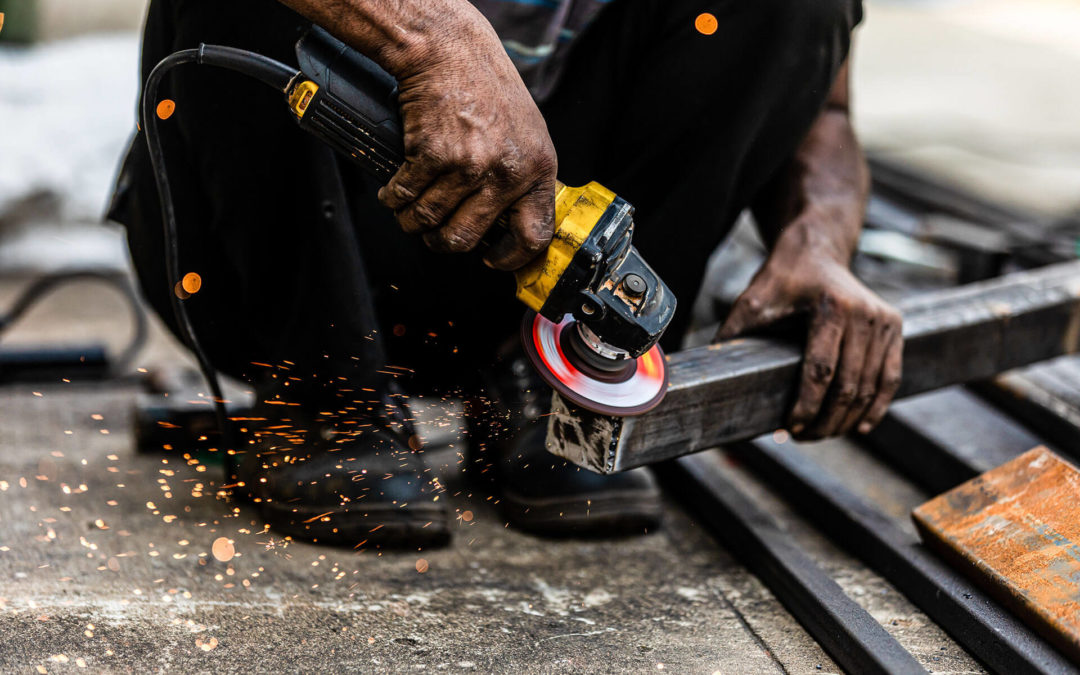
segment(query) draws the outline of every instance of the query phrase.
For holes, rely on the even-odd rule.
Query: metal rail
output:
[[[931,494],[938,494],[1010,460],[1044,441],[963,387],[957,386],[911,398],[894,404],[880,425],[864,439],[877,455],[899,470]]]
[[[679,487],[671,492],[689,505],[733,554],[754,573],[842,668],[852,673],[926,673],[921,665],[865,610],[848,597],[830,576],[801,550],[784,530],[733,482],[729,481],[718,467],[720,457],[715,453],[705,453],[683,458],[660,467],[662,477]]]
[[[757,473],[767,478],[771,486],[798,508],[801,515],[812,521],[834,541],[884,577],[971,653],[994,671],[1002,673],[1073,673],[1077,670],[1068,660],[970,582],[920,545],[916,536],[903,531],[886,515],[854,494],[842,482],[790,445],[781,445],[766,437],[739,445],[739,459]],[[713,504],[701,504],[704,509],[714,508]]]
[[[975,392],[1004,412],[1023,422],[1056,445],[1059,450],[1074,461],[1080,461],[1080,362],[1074,356],[1002,374],[990,381],[977,383],[973,388]]]

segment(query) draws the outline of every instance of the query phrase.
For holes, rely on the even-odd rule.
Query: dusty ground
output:
[[[266,531],[246,508],[237,511],[205,489],[217,466],[202,473],[161,457],[132,455],[125,432],[131,392],[51,388],[38,397],[15,388],[0,395],[5,412],[39,423],[3,432],[5,492],[0,498],[4,551],[0,567],[12,584],[5,586],[0,631],[8,637],[0,664],[13,668],[83,659],[92,667],[181,670],[322,670],[354,667],[387,671],[432,668],[493,671],[645,669],[665,664],[679,672],[748,669],[765,672],[776,667],[738,606],[764,631],[779,636],[798,629],[761,588],[679,512],[672,509],[664,533],[612,542],[548,542],[506,530],[494,509],[464,493],[457,500],[456,544],[447,550],[381,554],[375,550],[341,550],[289,543]],[[829,663],[806,637],[778,643],[778,658]],[[226,536],[237,554],[226,563],[215,558],[214,541]],[[75,432],[65,439],[61,426]]]
[[[461,445],[436,451],[455,510],[455,542],[447,549],[388,553],[365,548],[354,551],[287,542],[266,529],[250,510],[216,498],[212,485],[221,468],[185,462],[176,456],[134,453],[130,428],[135,385],[52,384],[0,388],[0,645],[0,670],[60,672],[80,667],[110,671],[228,671],[303,670],[549,672],[669,671],[699,673],[835,672],[836,666],[755,578],[675,505],[667,507],[662,531],[616,541],[542,540],[508,529],[491,503],[473,491],[456,471]],[[789,512],[755,480],[731,468],[842,586],[930,669],[939,672],[979,671],[970,658],[888,584],[834,548]],[[61,292],[31,315],[11,339],[64,341],[111,334],[117,344],[125,327],[122,304],[107,292],[86,286]],[[924,497],[844,442],[815,448],[900,518]],[[176,346],[158,330],[140,363],[152,367],[177,360]],[[18,281],[0,282],[0,303],[7,304]]]

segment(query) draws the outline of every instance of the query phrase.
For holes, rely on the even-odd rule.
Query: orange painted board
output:
[[[924,542],[964,572],[1072,658],[1080,661],[1080,470],[1041,445],[917,507],[911,514]]]

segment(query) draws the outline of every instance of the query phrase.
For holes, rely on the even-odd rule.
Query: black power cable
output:
[[[175,319],[185,343],[196,356],[200,369],[210,388],[218,424],[227,446],[231,445],[225,402],[217,375],[196,335],[182,298],[173,290],[181,280],[177,220],[159,132],[156,111],[158,89],[165,75],[176,66],[192,63],[226,68],[252,77],[286,94],[298,71],[263,55],[239,49],[202,44],[199,48],[183,50],[170,55],[157,64],[147,79],[141,104],[142,125],[145,135],[162,211],[168,290]]]

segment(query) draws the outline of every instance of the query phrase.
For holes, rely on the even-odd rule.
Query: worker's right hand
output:
[[[465,26],[443,32],[445,37],[425,48],[427,52],[405,76],[399,75],[399,101],[403,118],[405,163],[379,194],[380,202],[393,210],[405,232],[420,234],[432,249],[447,252],[472,251],[500,214],[507,213],[509,231],[485,252],[484,260],[492,267],[511,271],[529,262],[548,245],[554,229],[554,201],[557,166],[556,154],[544,120],[491,26],[477,13],[466,12]]]

